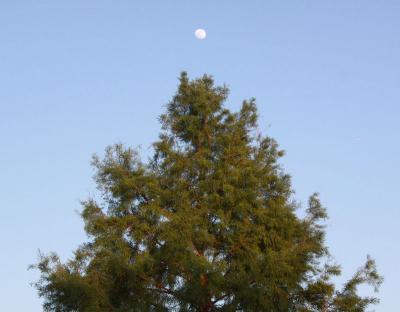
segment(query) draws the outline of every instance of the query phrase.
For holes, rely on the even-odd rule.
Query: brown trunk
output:
[[[213,304],[210,300],[207,304],[203,305],[200,309],[201,312],[207,312],[211,311],[211,310],[213,306]]]
[[[328,301],[326,297],[325,296],[323,305],[322,310],[321,312],[328,312]]]

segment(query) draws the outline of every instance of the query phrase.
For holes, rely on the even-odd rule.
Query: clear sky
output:
[[[398,284],[400,280],[400,228],[399,180],[400,171],[400,0],[254,1],[176,1],[23,1],[1,0],[0,5],[0,245],[0,311],[42,311],[41,303],[30,283],[38,277],[37,272],[27,271],[27,266],[35,262],[38,249],[57,252],[65,259],[86,238],[79,215],[80,201],[96,193],[89,162],[93,153],[101,153],[108,144],[123,142],[132,146],[140,146],[145,158],[150,154],[149,145],[157,138],[159,131],[158,117],[175,91],[180,71],[186,70],[192,78],[209,72],[220,83],[227,83],[232,90],[227,107],[237,110],[243,98],[257,97],[260,116],[260,130],[265,134],[273,136],[287,153],[281,163],[292,176],[297,199],[305,204],[309,195],[317,190],[330,215],[327,240],[335,259],[343,265],[344,277],[349,278],[369,253],[376,258],[380,272],[386,277],[380,293],[381,304],[375,308],[377,312],[392,312],[398,309]],[[205,28],[208,35],[205,40],[197,40],[193,33],[197,27]]]

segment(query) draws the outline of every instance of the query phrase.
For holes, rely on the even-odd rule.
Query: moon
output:
[[[201,40],[205,39],[207,35],[205,30],[201,28],[200,28],[196,30],[195,33],[195,37],[200,40]]]

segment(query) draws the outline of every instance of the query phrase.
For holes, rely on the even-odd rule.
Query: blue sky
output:
[[[232,89],[227,108],[238,109],[242,99],[256,97],[260,114],[260,131],[277,139],[287,154],[281,163],[292,176],[297,199],[305,204],[310,193],[318,191],[329,213],[327,242],[335,258],[343,267],[344,277],[349,278],[369,253],[375,258],[385,281],[380,293],[381,304],[375,308],[377,312],[393,312],[398,306],[398,282],[400,278],[399,220],[400,132],[400,1],[342,1],[98,1],[4,1],[0,2],[0,241],[1,311],[42,311],[41,303],[30,283],[38,277],[37,272],[27,271],[28,264],[35,263],[38,249],[58,252],[65,260],[86,237],[79,215],[80,200],[96,194],[89,162],[93,153],[101,153],[107,145],[118,142],[140,147],[145,158],[150,154],[149,146],[157,137],[160,129],[157,118],[175,91],[180,71],[186,70],[192,78],[209,72],[220,83],[226,83]],[[196,40],[193,34],[197,27],[205,28],[208,35],[204,41]]]

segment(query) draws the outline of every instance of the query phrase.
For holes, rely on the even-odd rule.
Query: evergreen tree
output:
[[[227,87],[216,87],[211,77],[206,75],[196,80],[189,80],[186,73],[182,73],[178,90],[160,119],[163,131],[154,146],[154,155],[146,164],[140,160],[137,152],[120,144],[107,148],[105,158],[94,157],[97,184],[103,195],[101,203],[91,199],[84,202],[82,215],[90,240],[77,249],[72,260],[63,264],[55,254],[42,256],[36,267],[41,271],[41,279],[35,284],[44,302],[45,311],[77,311],[81,312],[108,311],[255,311],[287,312],[292,311],[332,311],[361,312],[378,299],[358,295],[356,287],[366,282],[377,288],[382,281],[371,259],[338,291],[331,278],[340,274],[340,267],[330,264],[328,251],[324,241],[325,231],[322,222],[328,215],[315,194],[310,197],[306,217],[298,217],[289,176],[279,167],[278,160],[284,154],[273,139],[256,135],[257,115],[255,100],[244,101],[239,112],[233,113],[223,107],[228,95]]]

